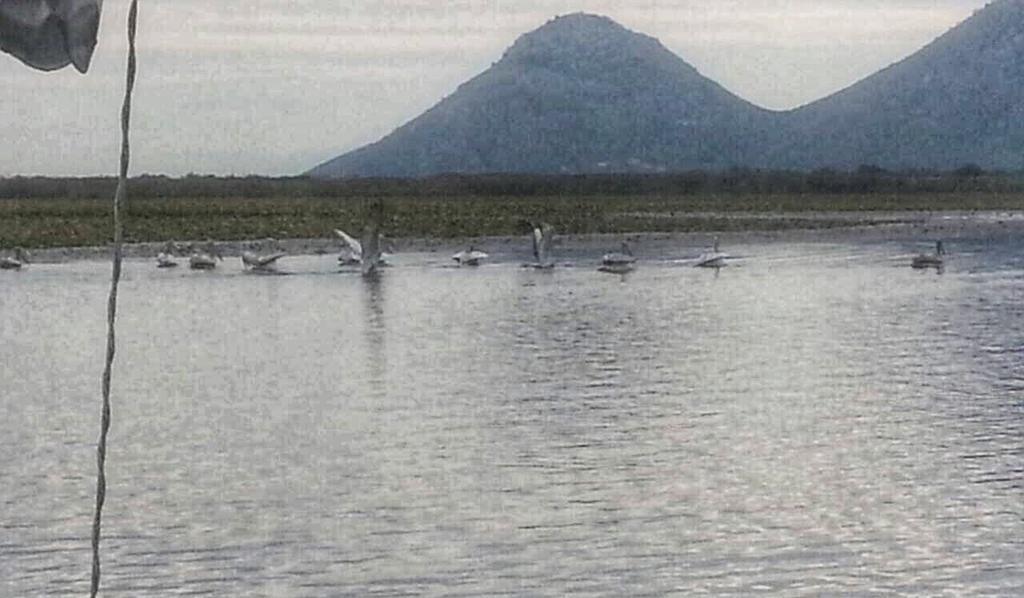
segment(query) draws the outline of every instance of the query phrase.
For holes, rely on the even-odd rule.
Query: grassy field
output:
[[[935,194],[804,195],[794,194],[750,195],[621,196],[483,197],[471,196],[444,198],[384,197],[386,234],[394,238],[413,237],[447,238],[519,234],[525,231],[524,219],[550,221],[561,233],[693,232],[837,227],[868,223],[877,217],[822,217],[821,213],[884,213],[922,211],[971,210],[1024,210],[1024,195],[1015,193]],[[130,242],[209,239],[221,240],[330,237],[333,227],[357,233],[363,226],[371,200],[314,198],[304,199],[238,199],[179,198],[141,200],[130,203],[125,238]],[[82,199],[0,199],[0,247],[46,247],[103,245],[111,241],[111,209],[108,200]]]

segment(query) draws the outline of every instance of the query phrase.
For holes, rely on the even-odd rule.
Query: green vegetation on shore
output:
[[[367,179],[323,180],[304,177],[283,177],[141,176],[130,180],[126,240],[130,242],[213,239],[222,241],[264,238],[329,238],[336,227],[357,234],[362,228],[371,202],[385,201],[385,233],[392,237],[449,238],[524,234],[526,220],[545,220],[565,234],[604,233],[741,231],[841,227],[898,219],[901,212],[961,210],[1024,210],[1024,180],[1017,175],[985,172],[974,166],[950,172],[891,172],[867,165],[851,172],[824,170],[807,173],[740,170],[649,175],[453,175],[419,179]],[[0,247],[103,246],[111,241],[111,199],[117,182],[111,177],[72,178],[0,177]]]
[[[900,218],[898,212],[957,210],[1024,210],[1024,193],[973,193],[929,194],[740,194],[651,195],[457,196],[378,196],[386,205],[385,231],[391,237],[448,238],[524,234],[524,220],[547,220],[563,233],[693,232],[842,227]],[[342,198],[202,198],[136,199],[130,202],[125,239],[129,242],[153,242],[169,240],[332,237],[332,229],[340,227],[356,234],[362,228],[370,201],[370,196]],[[0,199],[0,246],[47,247],[104,245],[111,240],[111,208],[109,199]]]

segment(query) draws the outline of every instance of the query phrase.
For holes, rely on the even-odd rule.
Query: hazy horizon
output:
[[[780,0],[663,3],[637,2],[531,0],[517,3],[470,1],[438,6],[419,0],[396,0],[379,4],[361,1],[348,8],[321,0],[290,3],[226,0],[213,6],[193,0],[182,0],[171,5],[141,4],[139,39],[140,69],[133,122],[133,174],[298,174],[321,161],[377,139],[429,108],[461,83],[485,70],[518,37],[558,15],[581,11],[606,15],[632,30],[658,38],[670,50],[736,94],[768,109],[789,109],[829,95],[913,53],[987,3],[983,0],[902,1]],[[8,55],[0,55],[0,71],[6,83],[0,93],[5,109],[0,116],[7,146],[17,148],[0,163],[0,175],[107,175],[115,171],[118,153],[117,119],[123,85],[125,0],[107,0],[97,49],[90,74],[82,76],[68,69],[52,74],[29,70]]]

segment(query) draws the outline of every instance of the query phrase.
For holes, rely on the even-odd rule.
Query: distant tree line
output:
[[[178,198],[358,198],[389,196],[409,197],[514,196],[690,195],[724,193],[779,194],[825,194],[1015,192],[1024,191],[1024,176],[1020,173],[988,172],[975,165],[967,165],[952,171],[890,171],[873,165],[865,165],[853,170],[769,171],[736,168],[720,172],[698,171],[669,174],[603,174],[557,175],[502,174],[484,175],[445,175],[419,179],[318,179],[307,177],[225,177],[194,175],[179,177],[145,175],[133,178],[130,187],[131,197],[145,199]],[[0,178],[0,199],[99,199],[111,197],[117,185],[114,177],[85,177],[65,178],[16,176]]]

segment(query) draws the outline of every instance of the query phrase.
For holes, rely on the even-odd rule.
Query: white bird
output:
[[[362,265],[363,261],[363,251],[364,243],[358,240],[339,229],[334,229],[334,233],[342,240],[342,248],[338,258],[339,265],[346,266]],[[378,257],[377,266],[389,266],[387,259],[393,252],[388,244],[388,252],[382,249]],[[383,247],[387,241],[383,236],[378,234],[378,247]]]
[[[158,268],[172,268],[178,266],[178,262],[173,257],[179,253],[179,246],[174,242],[169,240],[165,245],[162,251],[156,257]]]
[[[940,268],[944,265],[944,257],[945,253],[943,243],[940,239],[936,244],[936,250],[934,254],[920,254],[912,258],[911,267],[915,269]]]
[[[0,49],[16,57],[30,67],[46,71],[56,70],[71,64],[82,74],[88,70],[97,39],[102,0],[4,0],[0,5]]]
[[[255,272],[266,272],[275,270],[277,260],[287,255],[284,251],[272,254],[263,255],[259,255],[249,251],[242,251],[241,258],[243,263],[243,267]]]
[[[451,258],[461,266],[478,266],[481,262],[489,257],[487,253],[476,249],[471,245],[469,249],[460,251],[454,254]]]
[[[339,229],[334,229],[334,233],[342,240],[343,245],[341,253],[338,258],[340,265],[357,265],[361,263],[362,259],[362,245],[359,240],[352,237],[345,232]]]
[[[157,268],[165,269],[168,268],[173,268],[178,266],[178,262],[169,254],[162,252],[156,256],[157,264]]]
[[[22,268],[22,266],[30,262],[30,256],[27,251],[26,251],[20,247],[13,248],[13,256],[5,256],[0,259],[0,269],[7,270],[18,270]]]
[[[719,250],[719,241],[718,236],[714,237],[712,251],[704,253],[699,256],[694,264],[695,267],[714,268],[720,268],[726,265],[726,260],[729,256]]]
[[[255,273],[266,273],[276,271],[276,261],[288,254],[283,251],[279,251],[268,254],[259,254],[247,250],[241,252],[241,259],[243,264],[243,268]],[[277,246],[277,242],[271,238],[266,241],[273,246]]]
[[[636,259],[629,246],[628,242],[622,241],[621,252],[613,252],[605,254],[602,258],[602,264],[598,269],[605,272],[621,273],[631,271],[635,266]]]
[[[525,264],[524,266],[539,269],[549,269],[555,266],[550,256],[554,233],[553,227],[549,224],[543,223],[532,224],[532,232],[533,254],[535,259],[534,263]]]
[[[621,251],[617,252],[612,252],[605,254],[602,259],[602,264],[609,265],[627,263],[635,263],[636,259],[627,241],[622,241],[621,246]]]
[[[223,260],[222,255],[212,243],[207,243],[205,250],[198,250],[193,244],[192,249],[192,254],[189,259],[190,268],[196,270],[210,270],[215,268],[218,260]]]

